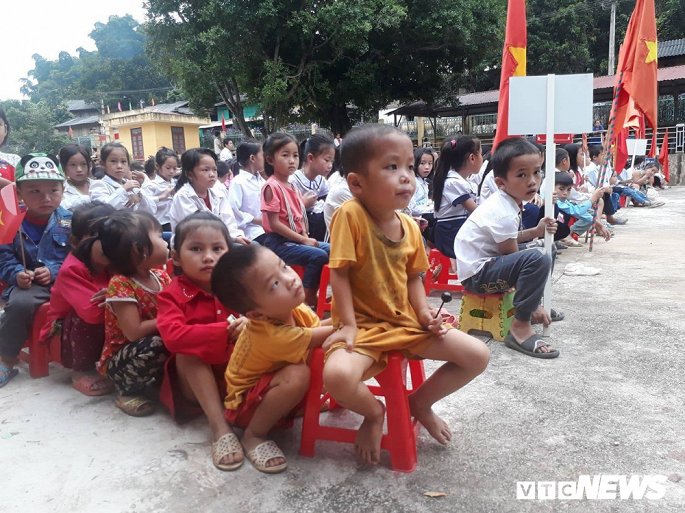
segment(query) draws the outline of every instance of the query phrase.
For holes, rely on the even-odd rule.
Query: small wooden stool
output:
[[[472,330],[476,330],[490,333],[493,338],[502,342],[509,332],[515,311],[513,304],[514,291],[500,294],[478,294],[465,290],[462,296],[459,324],[459,329],[467,333]]]

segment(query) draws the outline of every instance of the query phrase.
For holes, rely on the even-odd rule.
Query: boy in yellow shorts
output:
[[[302,281],[294,270],[288,266],[272,251],[260,245],[235,246],[221,257],[212,273],[212,291],[225,306],[246,316],[249,322],[238,337],[226,370],[227,395],[224,402],[226,418],[230,424],[244,429],[241,443],[248,459],[258,470],[267,473],[277,473],[286,469],[287,465],[283,452],[268,436],[273,427],[289,423],[308,390],[310,373],[307,362],[311,348],[319,347],[332,332],[332,326],[323,326],[316,315],[304,302],[305,296]]]
[[[428,307],[421,277],[429,266],[418,225],[408,216],[397,211],[407,207],[415,191],[413,151],[411,140],[401,131],[385,125],[365,125],[350,132],[341,145],[341,164],[354,198],[343,204],[334,215],[331,225],[331,253],[329,263],[333,293],[333,325],[338,328],[323,344],[327,357],[324,372],[324,385],[338,403],[364,417],[356,438],[356,451],[362,461],[371,464],[379,463],[385,409],[362,382],[381,371],[388,351],[399,350],[410,356],[446,361],[410,398],[411,413],[439,443],[446,444],[451,438],[449,427],[431,410],[434,403],[459,389],[485,370],[489,359],[488,347],[476,338],[442,324],[436,310]]]

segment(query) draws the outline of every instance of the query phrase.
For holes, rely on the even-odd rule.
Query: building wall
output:
[[[145,158],[154,154],[160,147],[165,146],[169,148],[173,148],[171,127],[180,127],[184,128],[185,149],[200,147],[198,124],[189,124],[174,122],[173,123],[157,121],[123,126],[118,127],[119,136],[119,140],[129,151],[133,156],[133,147],[131,135],[131,129],[142,128],[143,154]]]

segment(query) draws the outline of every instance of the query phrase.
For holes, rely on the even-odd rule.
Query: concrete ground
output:
[[[436,409],[451,425],[455,438],[449,447],[441,447],[422,430],[418,444],[418,469],[409,475],[390,471],[386,453],[379,468],[358,467],[350,445],[319,443],[315,459],[298,457],[299,425],[274,437],[288,457],[290,468],[282,475],[268,476],[255,471],[248,462],[236,472],[222,473],[211,465],[208,427],[202,419],[179,428],[163,411],[144,419],[129,418],[114,407],[112,397],[87,398],[69,387],[69,372],[53,364],[48,378],[31,380],[25,367],[12,383],[0,390],[0,460],[3,472],[0,512],[139,513],[164,512],[448,512],[563,511],[582,512],[685,511],[685,451],[684,378],[685,301],[683,297],[685,186],[661,192],[668,205],[657,209],[630,208],[621,212],[630,222],[616,228],[615,240],[597,242],[592,254],[585,249],[569,249],[560,254],[554,275],[554,305],[566,312],[566,320],[554,325],[551,339],[562,355],[553,361],[538,360],[516,353],[497,342],[487,341],[493,353],[488,370],[466,389],[437,404]],[[582,475],[667,475],[664,497],[658,500],[516,500],[516,481],[575,481]],[[566,276],[561,273],[570,261],[602,268],[598,276]],[[342,413],[336,421],[351,424],[357,421],[351,413]],[[443,492],[446,496],[431,498],[424,492]],[[455,300],[447,309],[454,314],[459,304]],[[436,367],[433,363],[425,364],[429,373]]]

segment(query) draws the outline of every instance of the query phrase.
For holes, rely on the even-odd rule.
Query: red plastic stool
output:
[[[450,273],[450,267],[451,263],[449,258],[436,249],[431,249],[429,256],[429,270],[425,273],[424,284],[426,295],[428,295],[434,290],[456,292],[463,292],[465,288],[460,284],[451,284],[449,280],[459,280],[458,276],[454,273]],[[436,280],[433,279],[433,272],[431,272],[439,266],[441,266]]]
[[[388,366],[375,378],[380,386],[368,386],[373,395],[385,397],[387,425],[387,433],[382,436],[381,448],[390,452],[392,470],[404,472],[414,472],[417,463],[416,442],[418,423],[410,417],[408,395],[418,388],[425,380],[425,373],[422,360],[408,360],[397,352],[390,352],[388,356]],[[306,399],[302,428],[300,454],[312,458],[315,453],[315,442],[321,440],[354,443],[358,430],[323,425],[319,422],[321,405],[329,398],[329,394],[323,392],[323,376],[324,354],[322,348],[317,348],[313,351],[310,365],[311,371],[311,380]],[[407,367],[409,368],[412,388],[407,388]]]
[[[324,314],[331,311],[332,303],[332,298],[327,298],[328,287],[330,280],[330,270],[328,265],[326,264],[322,269],[318,294],[316,313],[319,318],[323,318]]]
[[[627,208],[628,206],[628,197],[623,195],[622,194],[619,198],[619,206],[622,208]]]
[[[56,335],[51,337],[46,341],[40,341],[40,333],[47,320],[47,315],[49,307],[49,302],[45,302],[37,309],[31,331],[27,340],[19,356],[21,360],[28,363],[30,376],[33,378],[41,378],[49,375],[49,362],[54,362],[61,363],[61,341],[60,337]]]

